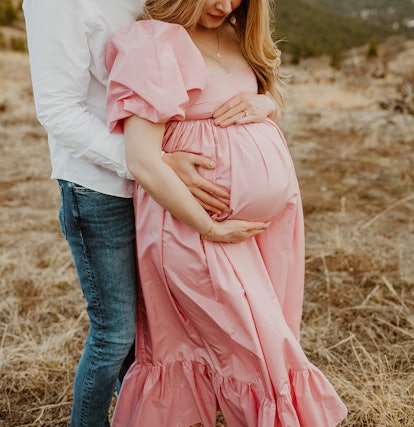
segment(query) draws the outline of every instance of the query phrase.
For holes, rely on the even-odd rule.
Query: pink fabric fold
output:
[[[325,376],[317,368],[313,368],[302,372],[291,372],[291,385],[295,410],[300,418],[300,423],[298,426],[308,427],[323,426],[334,426],[341,422],[344,418],[347,412],[346,406],[341,402],[339,402],[335,391],[332,385],[327,381]],[[290,426],[289,422],[281,425]],[[315,396],[320,396],[316,402]]]
[[[179,363],[177,362],[165,365],[139,365],[135,363],[126,375],[122,389],[123,394],[127,393],[132,399],[119,400],[112,426],[116,427],[135,426],[188,426],[200,422],[201,417],[209,425],[214,426],[216,417],[216,401],[206,366],[185,362]],[[180,413],[177,413],[177,408],[180,408]]]

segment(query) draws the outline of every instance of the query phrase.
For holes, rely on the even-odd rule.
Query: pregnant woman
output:
[[[300,195],[292,161],[285,141],[277,125],[270,119],[249,123],[249,109],[238,95],[274,93],[279,100],[275,86],[280,60],[269,31],[269,8],[267,0],[148,0],[139,20],[116,33],[107,46],[107,63],[109,71],[108,118],[112,132],[124,132],[130,170],[138,182],[136,190],[136,226],[142,294],[139,298],[136,347],[136,360],[125,377],[113,420],[113,426],[165,427],[214,426],[217,408],[222,411],[229,427],[330,427],[340,422],[346,415],[346,408],[327,379],[306,357],[299,342],[304,280],[304,232]],[[201,154],[215,160],[216,167],[205,173],[204,177],[230,193],[229,209],[220,213],[207,213],[159,155],[163,152],[182,151]],[[219,106],[240,111],[238,123],[221,127],[212,114]]]

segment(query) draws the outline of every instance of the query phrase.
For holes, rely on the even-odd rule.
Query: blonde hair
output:
[[[281,81],[280,70],[280,52],[272,38],[270,27],[270,9],[269,0],[242,0],[240,6],[232,12],[230,22],[239,36],[242,53],[256,75],[260,93],[270,93],[279,107],[283,107],[283,96],[279,85]],[[143,12],[137,19],[154,19],[166,22],[179,24],[188,30],[194,29],[202,15],[205,0],[147,0]]]

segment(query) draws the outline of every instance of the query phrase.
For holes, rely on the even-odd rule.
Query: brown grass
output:
[[[386,52],[390,70],[396,60],[398,73],[388,72],[384,79],[375,79],[353,73],[330,70],[323,60],[313,60],[292,70],[294,77],[287,93],[289,108],[281,123],[290,145],[303,195],[307,236],[306,287],[302,336],[302,344],[310,359],[326,373],[348,406],[350,414],[341,426],[410,426],[414,419],[414,265],[411,258],[414,248],[414,140],[414,117],[380,109],[377,104],[384,96],[393,96],[408,74],[411,66],[402,59],[413,55],[413,45],[406,44],[394,55]],[[0,388],[0,426],[66,426],[69,420],[73,376],[88,327],[83,301],[68,248],[60,234],[57,216],[59,197],[55,183],[49,180],[49,157],[45,135],[35,118],[26,55],[3,51],[0,61],[0,202]]]

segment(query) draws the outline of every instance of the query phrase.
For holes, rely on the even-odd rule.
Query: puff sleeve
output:
[[[107,121],[111,132],[116,133],[123,132],[123,119],[135,115],[156,123],[164,123],[170,120],[184,120],[186,111],[193,101],[207,84],[208,78],[204,60],[185,29],[180,25],[151,20],[135,22],[118,31],[108,42],[106,50],[106,64],[109,71],[107,93]]]

